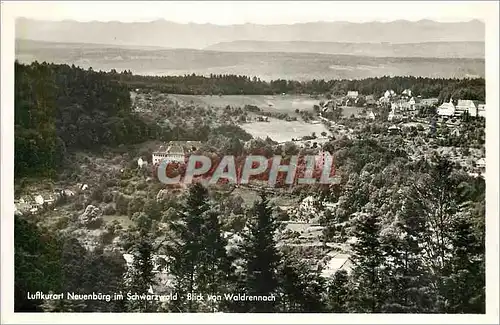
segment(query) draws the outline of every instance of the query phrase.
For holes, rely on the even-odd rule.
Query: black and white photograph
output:
[[[31,2],[2,2],[2,300],[2,323],[27,323],[21,318],[67,323],[86,322],[135,323],[248,323],[252,322],[385,323],[423,322],[498,323],[498,137],[498,16],[498,1],[289,2],[285,1]]]

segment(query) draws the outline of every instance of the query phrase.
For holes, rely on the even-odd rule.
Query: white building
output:
[[[168,273],[169,269],[168,268],[168,263],[171,259],[166,255],[153,255],[152,258],[153,265],[153,269],[152,272],[155,273]],[[134,254],[123,254],[123,258],[125,259],[127,267],[129,269],[133,267],[134,258]]]
[[[476,103],[472,100],[458,100],[458,101],[455,114],[457,115],[461,115],[465,113],[466,111],[471,116],[477,116],[478,108]]]
[[[348,90],[347,97],[352,98],[357,98],[359,95],[358,91],[349,91]]]
[[[412,92],[411,89],[406,89],[402,92],[402,96],[403,95],[410,97],[412,96]]]
[[[479,104],[477,110],[477,116],[479,116],[486,117],[485,104]]]
[[[40,195],[36,195],[34,198],[35,201],[37,205],[43,205],[44,203],[44,198]]]
[[[455,114],[455,106],[452,101],[452,99],[450,99],[450,101],[446,103],[444,103],[440,106],[439,106],[437,110],[437,114],[441,116],[454,116]]]
[[[177,145],[171,145],[165,148],[162,146],[156,151],[152,153],[152,163],[154,164],[158,164],[162,161],[166,159],[170,161],[179,162],[181,163],[185,161],[185,154],[184,150],[181,146]]]
[[[397,94],[392,90],[386,90],[386,92],[385,92],[383,97],[388,98],[394,97]]]

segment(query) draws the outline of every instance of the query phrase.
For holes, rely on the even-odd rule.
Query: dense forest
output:
[[[241,94],[254,95],[291,94],[319,94],[344,95],[351,90],[359,91],[360,94],[381,96],[386,90],[391,89],[399,93],[406,89],[411,89],[414,94],[420,95],[424,98],[437,97],[442,101],[447,100],[452,96],[457,98],[485,101],[485,80],[481,78],[473,79],[453,79],[410,77],[390,77],[370,78],[359,80],[315,80],[302,82],[291,80],[274,80],[267,82],[255,77],[232,75],[220,75],[200,76],[195,74],[182,76],[145,76],[135,75],[128,71],[120,73],[111,70],[110,75],[115,79],[126,84],[131,88],[144,88],[155,89],[163,92],[170,93],[201,95],[236,95]]]
[[[115,146],[120,144],[137,143],[157,136],[159,129],[156,124],[145,120],[132,112],[129,92],[127,87],[113,80],[105,72],[96,72],[68,66],[34,62],[31,66],[15,63],[15,172],[16,176],[51,175],[63,162],[66,151],[76,149],[92,149],[101,145]]]

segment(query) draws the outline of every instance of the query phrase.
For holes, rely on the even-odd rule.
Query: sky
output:
[[[399,1],[379,1],[350,2],[324,1],[315,2],[303,1],[299,2],[279,1],[229,1],[207,2],[176,1],[154,2],[133,1],[127,2],[96,1],[82,2],[74,1],[30,2],[2,2],[2,7],[7,6],[11,13],[17,17],[24,17],[45,20],[63,20],[68,19],[80,21],[121,21],[125,22],[140,21],[150,21],[160,19],[181,23],[209,23],[222,25],[252,23],[261,24],[287,24],[322,21],[348,21],[353,22],[405,20],[413,21],[427,19],[444,22],[467,21],[474,19],[484,20],[491,8],[491,2],[461,1]]]

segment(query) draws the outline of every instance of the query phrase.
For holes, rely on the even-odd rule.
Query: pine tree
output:
[[[86,268],[80,276],[84,286],[84,292],[91,293],[93,292],[98,293],[109,294],[112,298],[114,293],[120,293],[124,295],[126,289],[124,281],[124,276],[126,273],[126,265],[122,254],[116,251],[108,252],[104,251],[103,247],[99,247],[87,253],[86,260]],[[87,301],[85,311],[92,312],[126,312],[126,299],[121,300],[112,300],[108,302],[103,300]]]
[[[234,270],[230,259],[227,254],[226,248],[227,240],[222,236],[221,225],[219,218],[220,213],[213,209],[204,213],[204,223],[202,227],[200,240],[203,248],[200,255],[199,264],[199,271],[197,280],[198,286],[197,292],[207,295],[215,296],[231,292],[231,285],[234,280]],[[208,310],[212,312],[221,310],[225,304],[224,301],[209,300],[211,301],[206,301]]]
[[[280,306],[281,312],[289,313],[300,312],[304,313],[319,312],[325,311],[324,294],[324,282],[317,270],[313,270],[307,262],[299,259],[294,256],[288,255],[282,261],[279,268],[279,278]]]
[[[138,236],[132,250],[134,256],[132,265],[128,275],[128,291],[134,294],[142,295],[148,293],[148,290],[156,284],[156,280],[153,271],[154,268],[153,261],[154,248],[151,242],[151,223],[149,218],[143,214],[140,214],[137,220]],[[129,302],[128,307],[129,311],[140,312],[154,312],[157,308],[155,301],[141,300],[133,300]]]
[[[444,286],[444,294],[446,303],[445,312],[452,313],[485,313],[485,271],[484,244],[479,240],[475,234],[471,221],[466,218],[469,216],[460,216],[454,221],[452,229],[453,236],[452,243],[453,246],[452,255],[449,265],[449,276],[446,278]]]
[[[208,203],[208,190],[199,183],[196,183],[189,188],[189,193],[179,212],[179,221],[173,222],[170,226],[175,235],[174,240],[169,248],[169,254],[172,258],[171,272],[175,279],[174,291],[178,295],[178,299],[172,302],[171,308],[173,312],[193,312],[197,311],[199,303],[191,299],[187,299],[189,294],[196,294],[198,289],[197,282],[199,273],[200,261],[203,249],[202,231],[204,223],[204,216],[210,207]]]
[[[242,256],[245,260],[245,291],[247,295],[264,296],[268,296],[276,293],[278,286],[277,273],[277,269],[280,258],[276,247],[276,243],[274,237],[277,227],[277,223],[272,214],[266,195],[263,193],[260,200],[255,203],[251,212],[252,216],[248,226],[248,231],[244,236],[244,242],[241,249]],[[273,302],[265,301],[248,302],[245,308],[248,312],[271,312],[275,311],[277,306]]]
[[[385,257],[384,266],[385,274],[391,278],[386,284],[386,289],[388,293],[387,298],[383,306],[383,312],[409,313],[422,312],[433,312],[435,308],[435,303],[432,298],[434,296],[429,269],[424,263],[423,258],[424,253],[421,243],[425,241],[426,235],[428,230],[423,215],[418,213],[417,204],[413,199],[411,195],[404,195],[406,198],[403,204],[397,221],[393,223],[391,227],[387,227],[383,239],[383,249]]]
[[[43,301],[28,299],[27,294],[29,292],[41,291],[47,293],[50,291],[59,292],[62,288],[63,275],[61,269],[62,264],[60,256],[62,252],[59,241],[53,234],[49,233],[43,234],[42,230],[34,223],[15,215],[14,220],[14,264],[15,269],[14,280],[14,308],[15,312],[38,312],[43,311],[42,306]]]
[[[328,311],[334,313],[344,313],[348,312],[348,302],[350,298],[349,293],[349,278],[347,272],[344,270],[338,270],[333,276],[329,282],[327,288],[328,294],[327,292]]]
[[[452,174],[453,165],[446,157],[433,157],[428,173],[417,174],[407,196],[412,218],[420,221],[425,225],[418,241],[421,252],[421,260],[429,276],[429,295],[433,295],[433,312],[445,312],[447,308],[447,288],[445,282],[450,275],[449,262],[452,255],[451,249],[454,236],[451,232],[453,221],[459,211],[457,199],[459,196],[457,192],[458,187],[457,178]]]
[[[383,275],[381,267],[384,261],[383,257],[382,246],[380,240],[380,222],[378,216],[373,214],[360,213],[353,222],[353,235],[357,238],[356,242],[352,244],[352,253],[351,257],[354,267],[352,273],[353,281],[355,285],[352,296],[351,307],[355,312],[361,312],[374,313],[381,312],[382,304],[384,300]]]

